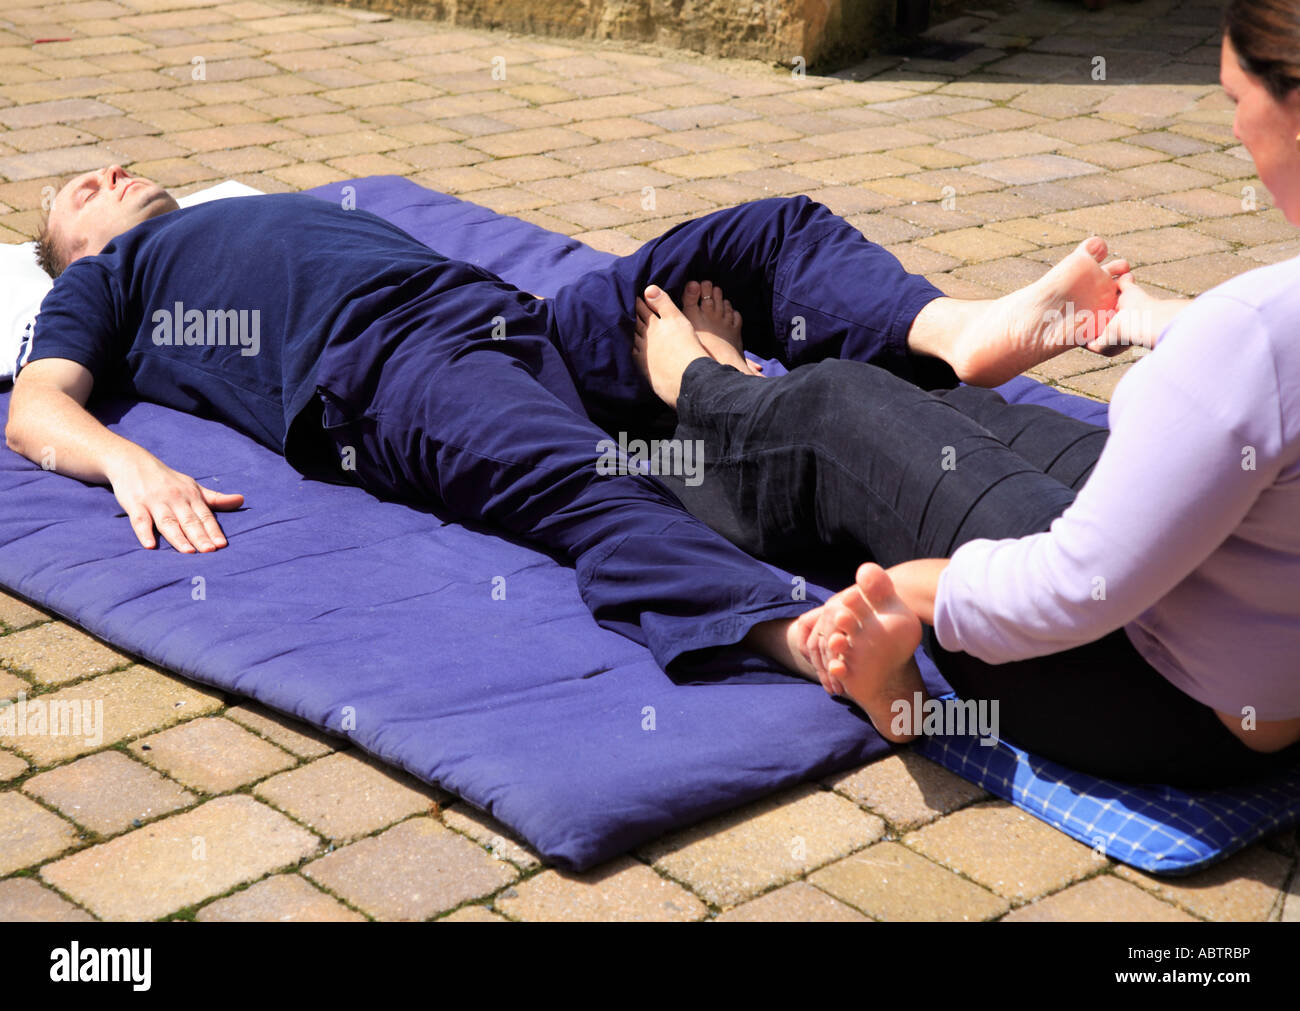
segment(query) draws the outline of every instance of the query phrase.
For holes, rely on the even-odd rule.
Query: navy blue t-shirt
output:
[[[422,273],[436,271],[447,260],[399,228],[368,212],[347,209],[311,196],[296,194],[217,200],[152,218],[112,240],[100,254],[73,261],[41,303],[27,359],[66,358],[85,366],[94,376],[96,392],[127,395],[223,421],[284,455],[297,467],[319,450],[290,427],[315,401],[315,371],[326,343],[350,341],[407,299]]]

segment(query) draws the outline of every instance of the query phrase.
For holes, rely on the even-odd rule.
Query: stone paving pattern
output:
[[[1300,252],[1230,131],[1231,110],[1217,87],[1216,5],[1149,0],[1096,13],[1062,2],[1013,0],[1002,15],[962,16],[932,34],[976,44],[955,61],[876,57],[829,77],[636,46],[541,40],[284,1],[104,0],[31,6],[5,0],[0,18],[0,242],[25,241],[38,229],[43,191],[73,173],[117,161],[182,193],[230,177],[277,192],[363,175],[394,172],[622,254],[683,218],[764,195],[809,193],[957,297],[995,296],[1033,279],[1082,236],[1100,231],[1156,291],[1193,295],[1241,271]],[[679,832],[581,876],[552,869],[484,814],[286,718],[140,663],[18,599],[0,595],[0,695],[105,701],[102,741],[65,736],[0,738],[0,919],[530,920],[534,919],[1300,920],[1296,833],[1279,834],[1193,877],[1162,881],[1120,866],[906,750]],[[1043,381],[1106,400],[1134,355],[1108,360],[1072,349],[1034,372]]]

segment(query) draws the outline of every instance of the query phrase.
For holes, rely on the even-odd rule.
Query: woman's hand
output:
[[[1154,348],[1162,331],[1191,301],[1180,299],[1160,299],[1141,288],[1134,280],[1131,273],[1123,273],[1117,279],[1119,294],[1116,308],[1105,328],[1096,338],[1085,345],[1088,350],[1110,357],[1120,354],[1132,346]]]

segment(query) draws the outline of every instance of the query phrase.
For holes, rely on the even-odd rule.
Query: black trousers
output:
[[[1069,506],[1099,457],[1108,432],[1040,406],[1009,404],[995,392],[972,387],[927,391],[874,365],[838,360],[809,365],[778,378],[756,378],[703,358],[689,366],[682,381],[676,438],[701,441],[705,460],[703,480],[692,486],[672,480],[672,489],[694,515],[752,553],[791,567],[830,550],[857,563],[871,559],[886,567],[915,558],[948,557],[964,542],[978,538],[1016,538],[1044,530]],[[1221,786],[1264,774],[1300,758],[1300,745],[1269,756],[1249,750],[1220,721],[1213,710],[1175,688],[1139,655],[1122,629],[1083,647],[998,666],[943,649],[929,629],[924,648],[961,698],[998,700],[1001,737],[1043,756],[1098,776],[1187,787]]]

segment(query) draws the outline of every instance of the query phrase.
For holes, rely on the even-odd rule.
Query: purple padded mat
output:
[[[352,489],[303,480],[279,457],[224,426],[148,404],[106,403],[97,408],[110,427],[211,487],[245,493],[247,508],[222,519],[231,547],[203,557],[140,550],[110,491],[43,471],[10,451],[0,452],[0,583],[147,661],[257,701],[346,738],[362,749],[489,812],[557,865],[583,870],[670,830],[802,781],[863,763],[888,747],[850,707],[793,676],[679,685],[660,672],[644,649],[596,625],[578,596],[572,571],[526,546]],[[395,177],[375,177],[312,190],[324,200],[352,199],[448,255],[473,261],[540,295],[551,295],[567,280],[610,259],[570,239]],[[1005,392],[1104,422],[1105,407],[1018,379]],[[204,600],[192,599],[195,576],[205,579]],[[493,599],[497,577],[504,577],[505,599]],[[944,688],[927,664],[935,691]]]

